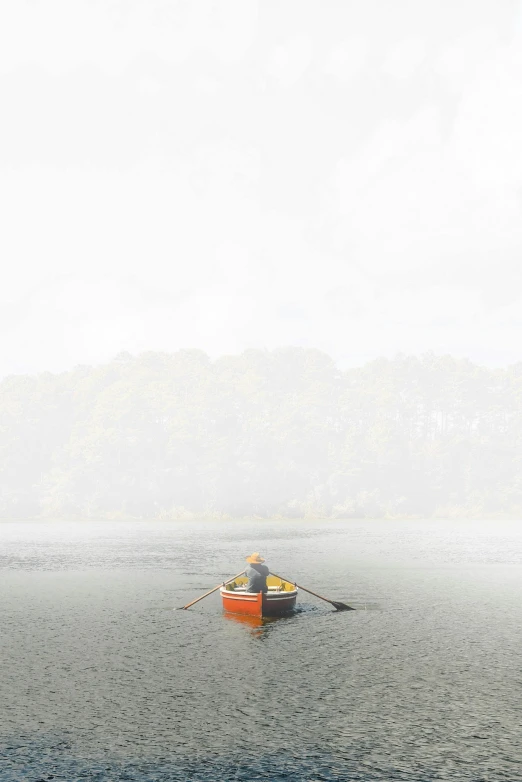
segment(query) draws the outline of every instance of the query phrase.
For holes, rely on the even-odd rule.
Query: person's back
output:
[[[267,582],[267,577],[269,574],[269,568],[263,564],[264,560],[256,551],[251,556],[246,558],[248,565],[245,571],[248,581],[246,588],[247,592],[257,593],[261,592],[265,593],[268,591]]]

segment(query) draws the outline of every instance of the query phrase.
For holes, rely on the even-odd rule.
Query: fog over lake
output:
[[[520,740],[522,461],[522,0],[454,0],[448,3],[407,0],[196,0],[3,0],[0,4],[0,623],[0,782],[320,782],[433,782],[513,782],[522,777]],[[185,611],[175,611],[238,572],[255,551],[278,573],[327,599],[300,590],[295,613],[275,620],[226,614],[216,593]],[[229,605],[281,606],[294,595],[236,593]],[[337,613],[329,599],[356,609]]]
[[[173,354],[147,352],[135,357],[123,352],[107,365],[77,368],[67,373],[9,377],[0,383],[0,424],[2,428],[0,518],[94,519],[289,518],[433,517],[438,518],[522,518],[520,463],[522,456],[522,363],[505,369],[486,369],[466,360],[428,353],[421,357],[399,356],[392,360],[380,359],[350,370],[339,370],[330,356],[314,349],[282,348],[272,351],[251,350],[212,361],[202,350],[180,351]]]

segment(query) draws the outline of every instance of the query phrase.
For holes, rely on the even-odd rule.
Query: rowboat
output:
[[[268,576],[267,581],[268,592],[264,593],[250,593],[246,591],[247,578],[238,578],[234,581],[220,588],[220,592],[222,597],[223,609],[227,612],[258,617],[271,616],[276,616],[289,613],[295,608],[298,591],[296,586],[275,576]]]

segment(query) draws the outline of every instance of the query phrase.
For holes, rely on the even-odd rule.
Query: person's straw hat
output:
[[[264,558],[262,558],[258,552],[254,552],[252,555],[246,558],[246,561],[253,564],[260,564],[264,562]]]

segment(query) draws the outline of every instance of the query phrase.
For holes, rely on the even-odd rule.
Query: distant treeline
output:
[[[23,518],[170,519],[198,517],[381,517],[522,516],[522,363],[500,370],[491,370],[447,356],[398,357],[393,360],[378,359],[360,368],[340,371],[329,356],[315,350],[291,348],[270,351],[253,350],[211,361],[205,353],[193,349],[170,354],[148,352],[135,357],[122,353],[104,367],[79,367],[67,373],[9,377],[0,382],[0,518]]]

